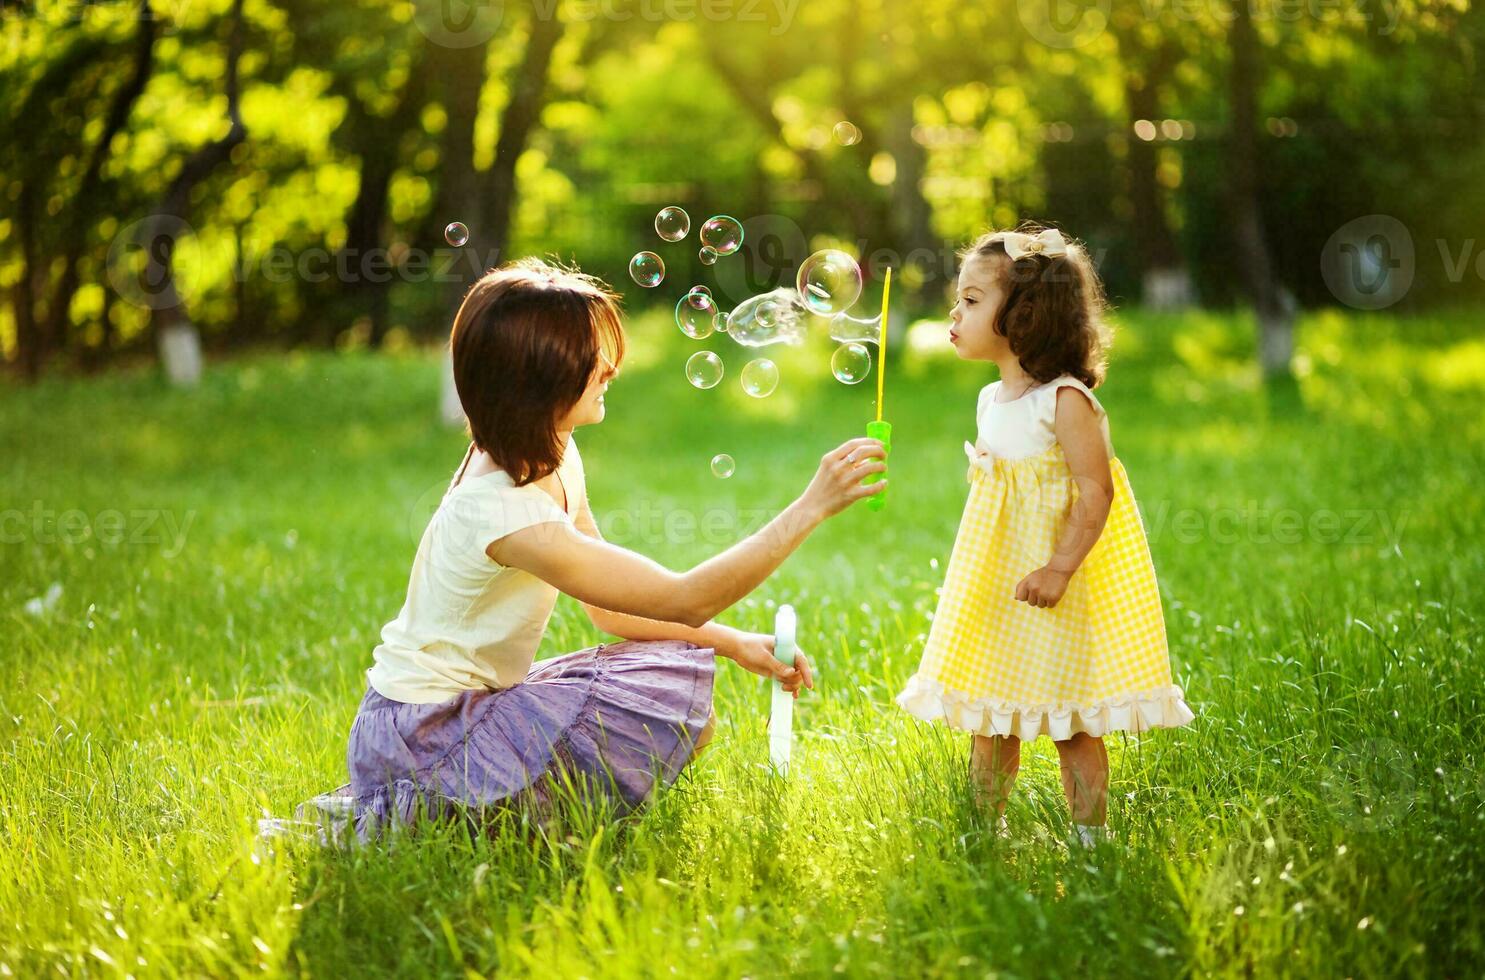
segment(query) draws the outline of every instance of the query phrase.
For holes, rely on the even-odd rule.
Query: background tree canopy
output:
[[[1482,194],[1481,95],[1475,60],[1482,19],[1465,1],[1369,3],[1190,2],[1090,3],[798,0],[371,0],[351,6],[314,0],[49,0],[4,4],[0,36],[0,350],[17,372],[32,378],[48,364],[95,366],[153,351],[161,333],[187,324],[211,346],[403,344],[443,336],[452,306],[473,274],[518,253],[554,254],[625,287],[627,258],[651,241],[656,208],[679,203],[698,220],[724,211],[750,222],[750,249],[732,272],[730,303],[786,274],[809,248],[840,243],[875,267],[898,266],[913,313],[940,310],[958,246],[985,229],[1032,217],[1061,225],[1096,252],[1116,303],[1251,305],[1278,340],[1265,365],[1283,370],[1287,324],[1296,305],[1455,307],[1481,298],[1475,241]],[[1326,261],[1350,276],[1375,275],[1358,296],[1326,275]],[[675,278],[701,271],[693,251],[667,252]],[[471,228],[470,243],[454,250],[441,230],[457,219]],[[1387,228],[1347,226],[1367,214],[1389,216]],[[631,308],[662,299],[628,288]]]

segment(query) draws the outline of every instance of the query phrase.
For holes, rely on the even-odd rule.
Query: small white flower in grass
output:
[[[1343,843],[1337,846],[1336,853],[1339,856],[1344,855],[1347,851],[1347,845]]]
[[[1276,841],[1272,836],[1268,836],[1263,843],[1264,849],[1270,852],[1275,851],[1276,845]]]
[[[1367,930],[1371,924],[1373,920],[1371,916],[1365,916],[1357,922],[1357,930]]]
[[[1245,907],[1242,905],[1237,905],[1232,912],[1236,916],[1240,916],[1244,915],[1245,911]]]

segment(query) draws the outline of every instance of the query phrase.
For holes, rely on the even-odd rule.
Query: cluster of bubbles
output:
[[[735,253],[741,246],[744,235],[741,223],[729,215],[716,215],[703,222],[698,234],[701,244],[698,253],[699,262],[707,266],[714,265],[720,257]],[[681,206],[665,206],[656,214],[654,225],[657,236],[664,241],[672,243],[685,239],[692,229],[690,215]],[[629,265],[630,276],[639,285],[646,288],[657,287],[665,278],[665,265],[659,255],[652,251],[640,251],[631,258]]]
[[[812,254],[798,269],[794,284],[748,298],[730,311],[720,310],[709,288],[703,285],[692,286],[676,303],[674,316],[677,327],[691,340],[704,340],[717,333],[726,334],[742,346],[756,349],[779,343],[797,345],[803,343],[815,318],[828,320],[830,336],[841,344],[831,358],[831,374],[843,384],[856,385],[869,376],[873,359],[864,342],[878,340],[881,317],[854,317],[848,312],[860,297],[864,281],[859,264],[847,253],[838,249],[825,249]],[[708,267],[739,250],[745,237],[741,223],[727,215],[716,215],[703,222],[698,230],[700,262]],[[749,397],[768,398],[779,386],[780,372],[774,360],[759,356],[748,361],[739,373],[740,386]],[[685,378],[696,389],[709,390],[720,385],[727,371],[722,358],[713,351],[697,351],[685,361]],[[682,207],[668,205],[657,212],[653,226],[660,240],[672,243],[684,240],[691,232],[691,218]],[[630,277],[640,286],[652,289],[665,280],[665,263],[655,251],[636,252],[629,264]],[[722,452],[712,459],[712,473],[723,480],[732,476],[737,466],[731,456]],[[852,145],[861,139],[860,130],[850,123],[839,123],[834,132],[841,145]]]

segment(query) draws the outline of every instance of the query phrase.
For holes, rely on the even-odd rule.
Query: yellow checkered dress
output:
[[[1074,386],[1086,394],[1098,413],[1112,457],[1104,411],[1090,390],[1066,375],[1007,403],[995,402],[996,382],[981,396],[980,449],[967,444],[969,493],[921,665],[896,700],[914,716],[985,735],[1013,735],[1028,741],[1044,734],[1060,741],[1082,731],[1098,737],[1112,730],[1138,731],[1183,725],[1194,719],[1180,687],[1173,683],[1160,597],[1142,522],[1122,463],[1111,457],[1114,494],[1106,526],[1055,606],[1041,609],[1015,599],[1016,584],[1051,558],[1078,490],[1053,432],[1057,389]]]

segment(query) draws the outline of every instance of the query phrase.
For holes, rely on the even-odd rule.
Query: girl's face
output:
[[[616,368],[609,363],[601,354],[599,363],[582,395],[558,427],[562,429],[571,429],[581,426],[601,423],[605,416],[604,395],[617,372]]]
[[[1009,354],[1008,340],[994,331],[993,323],[1005,297],[997,264],[1006,261],[999,257],[973,255],[962,265],[957,284],[957,299],[950,312],[951,322],[950,339],[960,359],[996,361]]]

